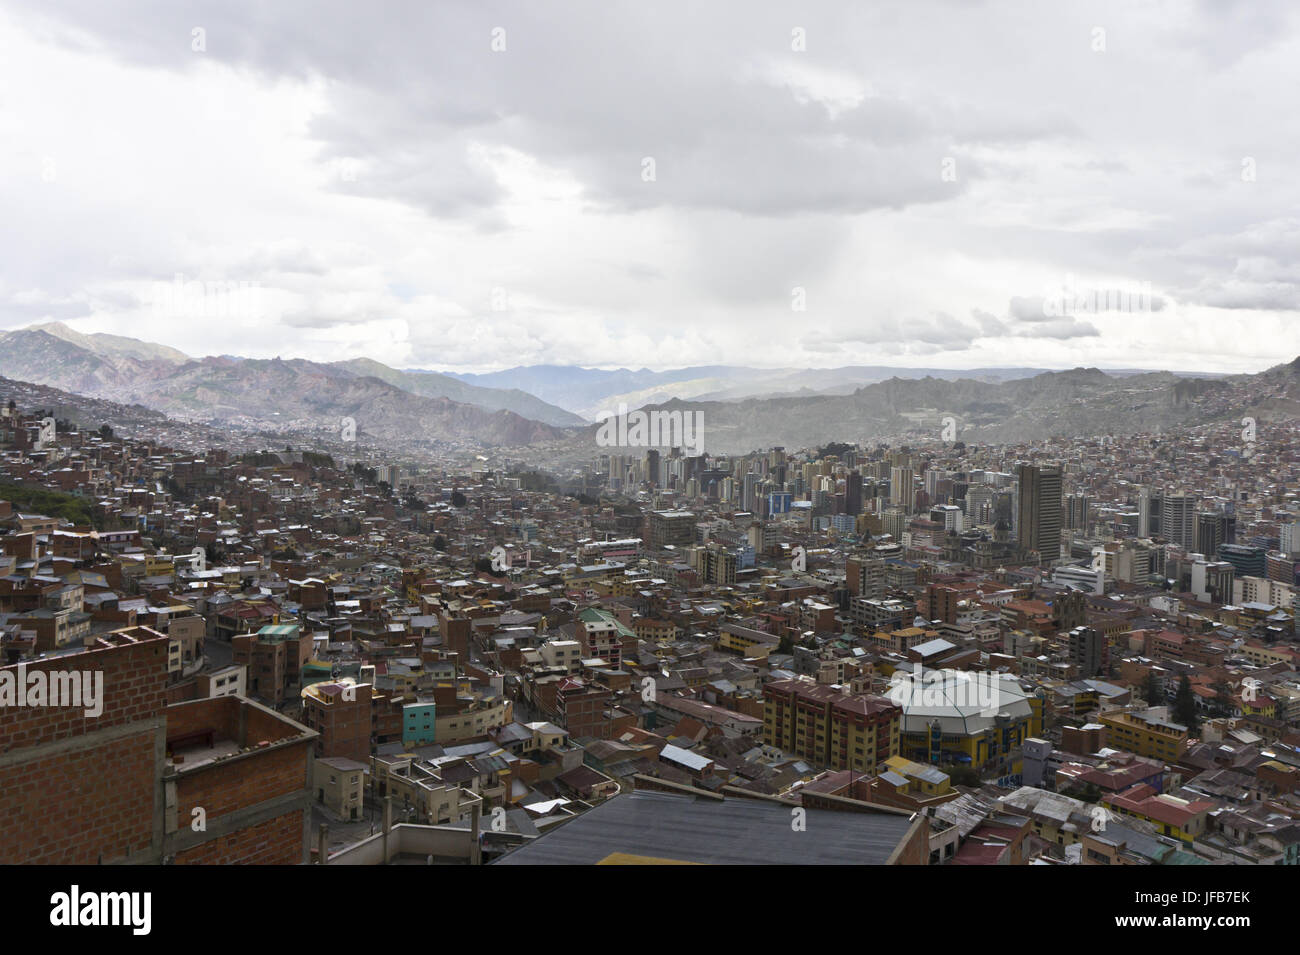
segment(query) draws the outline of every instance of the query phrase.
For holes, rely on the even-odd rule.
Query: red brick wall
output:
[[[363,684],[356,687],[355,700],[350,702],[337,698],[327,705],[309,697],[304,702],[304,722],[322,734],[316,742],[316,754],[320,757],[344,757],[364,763],[369,760],[372,720],[371,686]]]
[[[27,671],[100,670],[104,673],[102,714],[97,718],[85,717],[81,709],[58,707],[0,709],[0,749],[5,757],[15,757],[30,749],[32,759],[0,764],[0,817],[6,829],[0,841],[0,863],[94,864],[150,850],[154,802],[158,792],[154,729],[146,724],[116,740],[45,756],[33,747],[162,716],[166,689],[167,639],[161,638],[124,646],[96,650],[28,664]]]
[[[167,737],[169,741],[201,731],[212,730],[216,732],[217,737],[238,741],[238,719],[241,702],[237,697],[226,696],[189,701],[169,708],[167,712]]]
[[[201,767],[180,776],[176,785],[178,820],[181,825],[188,826],[192,817],[192,808],[203,807],[209,826],[224,814],[284,795],[303,790],[307,785],[307,751],[305,739],[302,744],[292,745],[237,759],[228,759],[209,767]]]
[[[203,864],[216,865],[245,864],[268,865],[294,865],[302,863],[303,837],[303,811],[293,811],[228,835],[219,836],[199,846],[178,853],[175,858],[175,864]]]
[[[177,825],[183,832],[194,819],[193,808],[203,808],[209,830],[224,815],[303,790],[307,783],[308,739],[298,743],[199,769],[176,780]],[[213,837],[201,845],[176,853],[176,864],[302,864],[304,848],[304,810],[293,810],[269,820]]]
[[[0,770],[0,818],[4,818],[6,830],[0,842],[0,864],[95,864],[149,851],[152,838],[152,817],[155,795],[154,734],[150,730],[90,749],[38,759]]]

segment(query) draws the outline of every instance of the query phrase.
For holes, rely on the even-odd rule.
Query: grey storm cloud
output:
[[[1013,333],[1018,337],[1067,340],[1075,338],[1099,336],[1100,332],[1090,323],[1070,318],[1060,318],[1037,323],[1025,328],[1018,329]]]
[[[253,336],[270,354],[319,341],[329,357],[383,343],[392,362],[494,365],[527,320],[526,353],[595,364],[739,361],[778,340],[811,354],[951,354],[950,363],[1115,361],[1145,336],[1176,328],[1192,368],[1222,335],[1216,310],[1255,311],[1284,332],[1300,298],[1300,182],[1288,172],[1300,137],[1288,92],[1300,85],[1298,9],[1284,2],[1188,2],[1172,16],[1161,3],[1103,1],[1085,8],[1012,0],[1001,6],[944,2],[796,6],[778,1],[634,4],[393,0],[379,9],[345,0],[140,0],[127,11],[95,0],[0,0],[0,26],[28,58],[0,79],[25,135],[0,144],[5,170],[37,170],[60,139],[59,180],[45,188],[11,176],[0,195],[24,235],[4,241],[0,321],[82,318],[121,334],[139,333],[129,304],[174,275],[261,282],[276,312],[253,329],[229,326],[227,348]],[[79,102],[93,102],[107,130],[143,114],[150,128],[105,137],[92,119],[60,119]],[[1259,364],[1262,337],[1231,342],[1238,366]],[[184,136],[167,129],[177,111],[203,119]],[[486,309],[495,287],[508,288],[511,310]],[[441,347],[448,316],[475,316]],[[793,289],[806,292],[807,314],[790,319]],[[234,124],[219,123],[223,96],[236,96]],[[1104,52],[1093,45],[1098,23],[1107,31]]]
[[[476,144],[509,145],[577,178],[592,201],[630,210],[675,206],[777,216],[831,211],[846,214],[950,200],[978,180],[982,168],[968,148],[989,143],[1022,143],[1069,134],[1071,124],[1055,115],[1036,120],[954,104],[944,95],[912,102],[883,93],[864,94],[838,108],[803,94],[786,70],[792,63],[787,14],[755,7],[752,23],[720,10],[677,24],[665,10],[576,3],[565,18],[531,5],[409,4],[361,15],[353,3],[143,3],[131,18],[108,16],[100,4],[56,1],[41,12],[61,19],[72,37],[95,36],[113,54],[135,64],[182,70],[197,66],[188,41],[196,23],[205,31],[206,57],[275,76],[331,77],[331,112],[316,118],[311,128],[326,161],[356,161],[355,178],[336,181],[339,192],[406,202],[436,217],[460,217],[490,210],[504,198],[501,187],[472,153]],[[940,175],[943,160],[954,159],[960,175],[946,182]],[[494,53],[489,38],[500,28],[504,49]],[[831,63],[859,66],[845,49]],[[656,164],[653,182],[642,176],[647,158]],[[821,32],[823,46],[835,32],[829,23]]]
[[[961,321],[947,313],[937,312],[926,315],[869,319],[856,323],[853,328],[838,333],[828,332],[817,332],[803,337],[800,342],[811,349],[823,350],[822,346],[851,343],[875,346],[887,343],[952,347],[965,347],[975,340],[985,336],[986,323],[975,325]]]

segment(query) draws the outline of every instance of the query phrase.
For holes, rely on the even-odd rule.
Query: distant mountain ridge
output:
[[[565,433],[557,427],[503,407],[489,408],[438,394],[440,383],[461,395],[539,410],[550,407],[530,396],[475,387],[441,376],[408,382],[416,391],[400,387],[408,376],[375,362],[322,364],[299,358],[287,361],[223,357],[195,359],[172,349],[117,336],[83,335],[57,324],[17,329],[0,336],[0,375],[123,404],[137,404],[186,420],[261,428],[340,428],[343,418],[352,418],[360,430],[380,439],[471,442],[491,446],[517,446],[560,438]],[[551,409],[547,416],[570,424],[579,419],[561,409]]]
[[[588,414],[619,412],[619,406],[701,411],[708,452],[741,452],[769,446],[810,447],[834,440],[907,440],[936,433],[950,416],[962,441],[1013,442],[1066,434],[1132,435],[1250,413],[1261,418],[1300,418],[1300,359],[1254,375],[1192,377],[1168,372],[1104,372],[1093,367],[1057,371],[1005,368],[910,377],[886,366],[769,370],[732,366],[696,366],[663,372],[536,366],[476,376],[398,370],[366,358],[327,362],[219,356],[196,359],[170,348],[115,335],[87,335],[54,322],[0,334],[0,375],[94,398],[149,408],[182,420],[243,429],[331,431],[353,418],[360,433],[395,443],[451,443],[503,447],[543,446],[568,456],[593,454],[594,425],[521,387],[502,388],[476,382],[529,385],[563,401],[581,401]],[[889,377],[854,386],[855,380],[890,373]]]
[[[698,401],[735,401],[786,396],[850,394],[864,386],[896,378],[906,379],[977,380],[993,383],[1030,378],[1052,370],[1032,367],[1002,367],[961,370],[855,365],[827,368],[784,368],[766,369],[743,366],[694,366],[657,372],[645,368],[612,370],[550,365],[534,365],[481,374],[447,372],[451,376],[470,383],[497,388],[516,387],[583,416],[588,421],[599,419],[601,412],[616,412],[620,402],[632,409],[675,399]],[[1106,372],[1114,377],[1147,374],[1141,370],[1120,369]],[[1219,377],[1212,373],[1196,377]]]
[[[987,443],[1014,443],[1065,435],[1123,435],[1158,431],[1254,415],[1262,421],[1300,419],[1300,358],[1260,373],[1211,379],[1185,378],[1166,371],[1114,376],[1095,368],[1080,368],[1000,382],[894,378],[859,388],[849,395],[788,396],[732,402],[672,399],[653,409],[699,413],[707,453],[743,453],[772,446],[813,447],[832,441],[939,440],[947,418],[951,418],[959,441]],[[595,425],[583,432],[582,441],[593,441]]]

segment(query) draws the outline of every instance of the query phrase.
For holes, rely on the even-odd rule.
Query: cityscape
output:
[[[1281,91],[1294,88],[1300,16],[1284,5],[1114,4],[1087,11],[1047,4],[873,4],[864,9],[666,9],[395,4],[391,19],[330,2],[317,14],[297,5],[143,4],[132,22],[94,4],[1,2],[0,125],[31,140],[3,147],[12,225],[0,289],[0,865],[42,867],[36,921],[147,934],[201,883],[150,876],[156,866],[890,866],[930,870],[1053,867],[1036,886],[1060,893],[1076,867],[1093,867],[1099,925],[1209,929],[1257,926],[1245,871],[1300,863],[1300,361],[1296,127]],[[991,61],[963,84],[965,34],[979,36]],[[1190,127],[1210,117],[1226,142],[1199,146]],[[171,133],[149,128],[149,113],[183,104]],[[1187,67],[1187,90],[1149,75]]]

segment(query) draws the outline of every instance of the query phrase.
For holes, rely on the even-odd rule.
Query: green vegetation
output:
[[[79,525],[89,525],[99,529],[102,522],[92,509],[91,502],[75,495],[43,489],[31,488],[9,483],[0,483],[0,499],[10,501],[16,511],[40,514],[72,522]]]
[[[1163,695],[1160,691],[1159,686],[1159,679],[1154,668],[1148,670],[1143,694],[1146,701],[1149,706],[1157,706],[1163,704]]]
[[[509,476],[521,478],[521,489],[527,491],[549,491],[553,489],[556,483],[553,477],[537,470],[513,473]]]
[[[977,787],[981,785],[980,773],[968,765],[960,765],[946,766],[941,769],[950,777],[952,784],[956,786]]]
[[[1180,680],[1173,707],[1174,721],[1188,727],[1189,734],[1194,735],[1199,727],[1199,716],[1188,676],[1183,675]]]
[[[282,460],[277,453],[268,451],[261,451],[244,454],[238,459],[242,463],[247,464],[257,467],[272,467],[282,465]]]
[[[831,455],[842,458],[845,453],[851,450],[855,450],[854,446],[843,442],[831,442],[819,449],[817,453],[819,458],[825,457]]]

